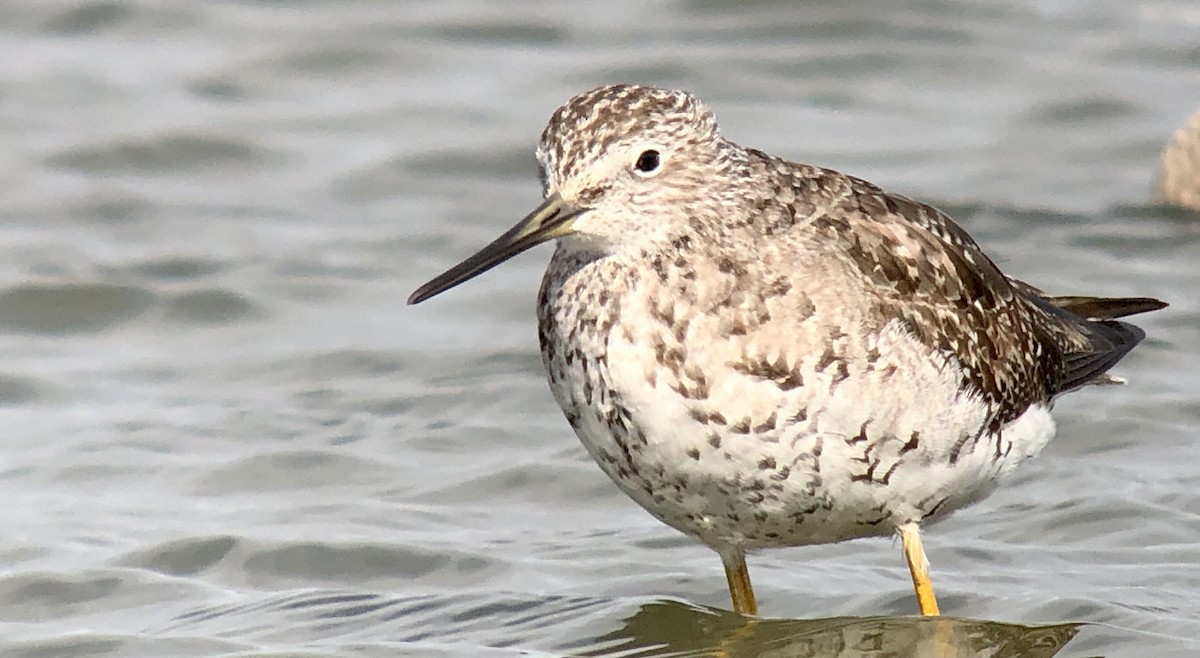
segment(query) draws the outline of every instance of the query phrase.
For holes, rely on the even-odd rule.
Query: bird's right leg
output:
[[[756,616],[758,612],[757,606],[745,560],[745,552],[740,548],[728,548],[720,551],[724,566],[734,611],[740,614],[748,616]]]
[[[897,528],[902,540],[905,556],[909,567],[917,597],[920,613],[924,616],[938,616],[940,612],[929,576],[929,563],[924,551],[920,536],[918,523],[911,521],[901,525]]]

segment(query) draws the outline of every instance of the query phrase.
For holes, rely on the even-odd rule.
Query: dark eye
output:
[[[645,173],[651,173],[657,170],[660,165],[660,155],[658,151],[652,149],[641,152],[635,164],[635,169],[640,172]]]

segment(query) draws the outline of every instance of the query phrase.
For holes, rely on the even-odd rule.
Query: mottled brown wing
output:
[[[963,387],[978,392],[993,408],[993,424],[999,426],[1021,415],[1031,404],[1051,398],[1063,374],[1064,360],[1057,341],[1035,321],[1035,315],[1015,288],[965,231],[937,209],[884,191],[869,182],[824,170],[820,175],[842,179],[827,184],[848,191],[812,220],[811,226],[821,234],[873,284],[881,325],[899,318],[922,343],[952,356],[964,369]]]
[[[1147,298],[1048,297],[1035,287],[1005,276],[963,229],[938,209],[885,191],[860,179],[850,178],[850,192],[841,208],[844,222],[858,228],[852,233],[839,232],[862,271],[878,283],[882,310],[907,321],[914,334],[927,344],[954,355],[966,372],[964,384],[981,392],[996,408],[995,424],[1002,424],[1019,416],[1031,404],[1080,387],[1103,375],[1145,337],[1140,328],[1113,318],[1164,308],[1165,303]]]

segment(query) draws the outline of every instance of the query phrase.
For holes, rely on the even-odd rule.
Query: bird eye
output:
[[[639,156],[634,166],[637,171],[646,174],[654,173],[660,166],[660,153],[656,150],[650,149],[642,152]]]

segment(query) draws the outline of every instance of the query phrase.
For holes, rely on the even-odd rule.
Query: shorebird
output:
[[[723,561],[734,610],[749,616],[758,612],[744,557],[749,550],[899,534],[922,614],[939,614],[918,529],[986,496],[1020,463],[1040,451],[1055,432],[1049,409],[1057,396],[1090,383],[1113,383],[1107,371],[1145,336],[1141,330],[1116,318],[1166,306],[1150,298],[1054,297],[1002,273],[968,234],[941,211],[836,171],[792,162],[725,140],[710,109],[688,92],[615,84],[575,96],[553,114],[537,148],[545,199],[526,218],[475,254],[417,289],[407,301],[413,305],[453,287],[542,242],[558,240],[537,299],[540,347],[553,395],[588,452],[617,486],[656,518],[713,548]]]
[[[1173,134],[1161,154],[1159,165],[1154,181],[1153,198],[1157,203],[1174,206],[1200,212],[1200,110],[1196,110]]]

